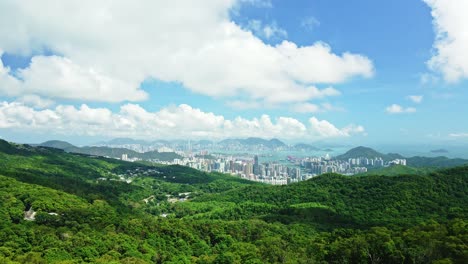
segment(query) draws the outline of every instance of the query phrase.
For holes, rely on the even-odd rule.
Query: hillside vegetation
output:
[[[468,258],[468,166],[460,167],[421,174],[388,176],[377,175],[354,177],[331,174],[322,175],[305,182],[283,186],[272,186],[255,183],[222,174],[206,173],[179,166],[155,166],[69,153],[57,149],[27,146],[0,141],[0,263],[252,263],[465,263]],[[24,220],[24,211],[35,212],[34,220]]]
[[[391,166],[385,167],[371,168],[368,172],[355,175],[358,176],[365,176],[374,175],[387,176],[410,175],[425,175],[431,172],[436,172],[434,171],[438,170],[432,167],[415,167],[400,165],[393,165]]]

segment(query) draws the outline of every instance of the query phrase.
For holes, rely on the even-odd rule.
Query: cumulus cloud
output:
[[[453,0],[449,1],[439,0],[424,0],[432,10],[433,23],[436,34],[436,38],[433,46],[435,51],[434,56],[428,61],[428,65],[432,70],[440,72],[446,81],[451,82],[455,82],[468,77],[468,51],[466,47],[468,46],[468,16],[466,16],[466,10],[468,10],[468,1],[464,0]]]
[[[320,137],[347,137],[351,135],[351,134],[355,134],[364,133],[365,129],[361,126],[357,126],[352,124],[345,127],[341,129],[339,129],[335,126],[329,122],[325,120],[319,120],[315,117],[308,119],[311,126],[311,133]]]
[[[30,106],[34,108],[46,108],[52,106],[54,103],[55,102],[49,99],[43,98],[42,98],[36,95],[26,95],[18,98],[17,101],[22,103],[28,106]]]
[[[317,96],[316,85],[341,83],[356,77],[371,77],[374,71],[373,62],[363,55],[351,53],[335,54],[327,44],[319,42],[303,47],[286,40],[274,46],[265,43],[249,31],[231,21],[230,12],[235,6],[246,2],[257,5],[268,5],[270,1],[220,0],[207,0],[202,3],[189,0],[165,1],[143,0],[137,5],[130,1],[108,1],[74,0],[68,1],[47,0],[43,1],[0,1],[0,49],[10,54],[33,55],[31,66],[13,73],[1,64],[0,71],[0,93],[4,95],[14,95],[29,93],[45,97],[115,102],[122,101],[140,101],[148,97],[139,87],[144,80],[152,78],[164,81],[177,81],[193,92],[214,97],[232,97],[242,95],[250,99],[274,103],[306,102]],[[272,27],[266,30],[263,24],[263,29],[269,37],[280,32]],[[42,56],[44,50],[51,51],[56,56]]]
[[[412,113],[416,112],[416,108],[410,107],[406,107],[406,108],[401,106],[397,104],[392,104],[392,105],[387,107],[386,110],[387,113],[392,114]]]
[[[407,98],[413,102],[418,104],[422,102],[423,98],[423,96],[421,95],[409,95]]]
[[[130,83],[107,76],[91,68],[84,68],[74,63],[69,59],[56,56],[37,56],[32,58],[31,64],[28,68],[19,70],[18,75],[22,81],[23,79],[21,93],[35,93],[52,97],[58,97],[68,99],[78,98],[84,100],[117,102],[123,99],[131,101],[139,101],[147,98],[147,94],[143,91],[135,87]]]
[[[273,119],[266,114],[258,118],[247,119],[242,117],[227,119],[223,116],[197,109],[185,104],[163,108],[156,112],[149,112],[137,104],[124,104],[117,113],[105,108],[92,108],[85,104],[78,107],[67,105],[58,105],[52,109],[35,109],[20,102],[1,102],[0,107],[0,128],[5,128],[49,132],[53,134],[96,135],[114,137],[127,137],[153,139],[208,138],[249,137],[253,136],[267,138],[279,137],[286,139],[306,139],[310,140],[326,138],[347,137],[356,134],[363,134],[365,129],[361,126],[348,125],[341,129],[325,120],[320,120],[314,117],[309,120],[309,124],[305,124],[298,120],[290,117],[280,117]]]

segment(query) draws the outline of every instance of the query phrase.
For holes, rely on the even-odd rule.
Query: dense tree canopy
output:
[[[221,174],[209,174],[179,166],[155,166],[67,153],[59,150],[18,145],[0,141],[0,263],[286,263],[465,263],[468,258],[468,166],[418,174],[389,176],[377,175],[350,177],[333,174],[322,175],[305,182],[283,186],[271,186],[246,181]],[[25,220],[25,211],[35,212],[33,221]]]

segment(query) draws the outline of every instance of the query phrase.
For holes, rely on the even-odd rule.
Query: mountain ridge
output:
[[[54,140],[50,140],[37,145],[43,147],[48,147],[52,148],[61,149],[67,152],[74,153],[90,155],[95,156],[99,156],[117,158],[121,158],[124,153],[130,158],[137,158],[146,160],[150,160],[171,161],[178,158],[182,158],[183,157],[173,152],[164,152],[150,151],[142,153],[134,151],[129,149],[123,148],[114,148],[103,146],[90,146],[78,147],[64,141]]]

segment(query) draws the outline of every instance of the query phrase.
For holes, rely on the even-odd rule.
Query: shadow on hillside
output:
[[[266,222],[280,222],[284,224],[302,224],[313,225],[319,229],[328,230],[339,227],[342,228],[346,227],[353,228],[357,228],[362,227],[357,223],[350,217],[338,214],[332,210],[328,208],[315,207],[313,208],[291,208],[283,209],[279,210],[276,214],[269,215],[263,218]]]

